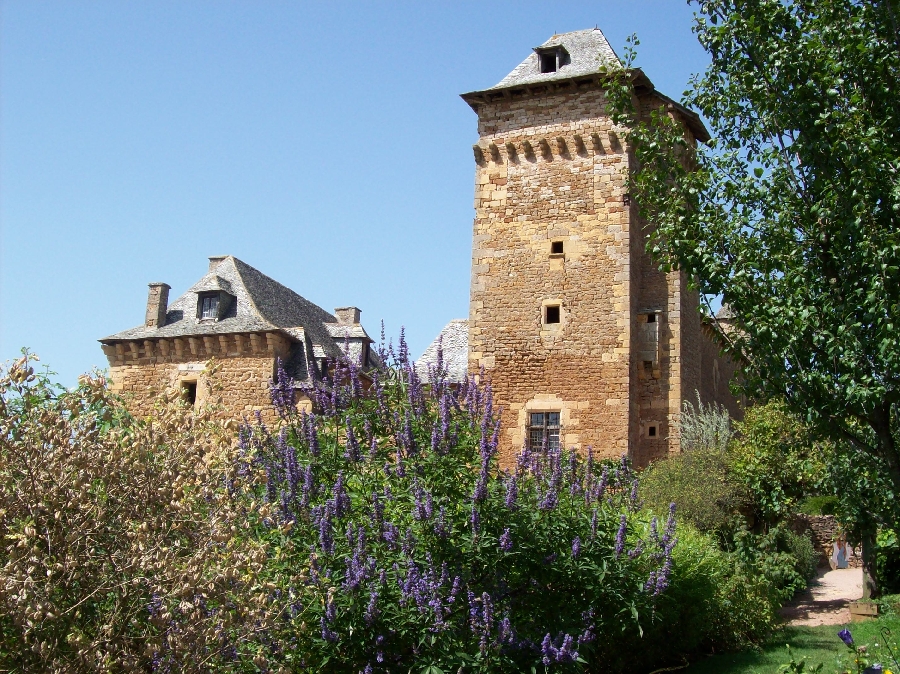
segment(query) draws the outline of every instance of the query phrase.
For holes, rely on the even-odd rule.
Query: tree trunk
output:
[[[875,533],[867,530],[862,536],[861,544],[862,550],[863,592],[862,599],[868,599],[878,597],[879,593],[875,570]]]

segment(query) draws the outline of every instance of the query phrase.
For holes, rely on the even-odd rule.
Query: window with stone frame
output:
[[[218,312],[219,298],[218,294],[210,295],[202,296],[200,300],[201,304],[200,319],[218,319]]]
[[[531,451],[559,449],[560,445],[560,412],[530,412],[527,432],[528,446]]]

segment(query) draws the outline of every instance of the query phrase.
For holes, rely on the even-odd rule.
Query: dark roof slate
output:
[[[157,338],[279,331],[301,340],[306,336],[328,356],[339,358],[341,351],[325,324],[337,324],[336,317],[251,266],[232,256],[226,256],[185,293],[168,306],[165,325],[158,328],[143,325],[111,335],[100,340],[104,343]],[[223,290],[236,298],[225,317],[215,321],[198,319],[197,314],[198,293]]]
[[[558,68],[555,72],[541,73],[538,54],[535,50],[511,72],[498,83],[486,91],[561,80],[597,74],[602,66],[621,63],[601,30],[595,28],[570,32],[553,36],[536,49],[560,46],[566,50],[569,62]]]

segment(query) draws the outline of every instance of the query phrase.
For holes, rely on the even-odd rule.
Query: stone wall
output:
[[[185,391],[188,385],[196,385],[196,406],[213,405],[219,418],[239,420],[253,417],[258,410],[267,422],[274,420],[269,393],[269,382],[273,378],[276,359],[287,359],[291,342],[282,334],[272,332],[246,335],[222,335],[124,342],[102,346],[110,365],[111,389],[123,396],[129,409],[138,416],[151,415],[157,395],[171,389]]]
[[[827,566],[833,551],[833,544],[838,534],[839,527],[834,516],[830,515],[815,516],[811,515],[795,514],[790,521],[790,527],[796,533],[810,535],[815,548],[820,554],[819,566]],[[850,567],[857,568],[861,566],[861,558],[857,549],[849,560]]]
[[[483,367],[492,385],[505,432],[500,459],[507,464],[524,443],[529,411],[560,411],[563,444],[580,449],[592,446],[598,455],[613,458],[627,452],[639,466],[678,450],[677,424],[684,398],[704,389],[703,353],[708,340],[701,330],[697,292],[690,290],[683,274],[661,272],[644,250],[653,227],[642,221],[626,190],[626,175],[635,162],[607,115],[602,82],[586,81],[544,90],[519,90],[482,99],[477,104],[479,143],[474,147],[476,166],[469,342],[470,369],[475,372]],[[660,100],[648,94],[637,102],[646,115]],[[559,307],[559,323],[546,322],[548,308]]]
[[[471,369],[484,367],[492,384],[506,434],[500,454],[506,464],[523,444],[528,411],[561,411],[564,445],[582,448],[591,445],[603,456],[617,456],[629,450],[629,359],[631,330],[629,207],[624,203],[624,182],[629,160],[604,110],[603,91],[596,88],[532,97],[499,100],[479,107],[479,141],[476,151],[476,179],[469,342]],[[544,320],[548,305],[560,307],[560,323],[548,325]],[[562,242],[563,253],[552,253],[551,242]]]

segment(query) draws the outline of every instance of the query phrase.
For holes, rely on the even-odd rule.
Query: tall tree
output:
[[[610,97],[616,121],[630,128],[629,139],[639,168],[631,177],[631,192],[655,232],[650,247],[663,266],[680,268],[693,278],[704,296],[721,296],[735,314],[738,330],[718,331],[729,352],[745,364],[743,384],[752,395],[781,397],[829,437],[846,445],[865,465],[876,465],[900,495],[900,135],[900,2],[896,0],[693,0],[698,9],[694,30],[712,60],[705,73],[694,79],[682,102],[705,117],[715,139],[696,149],[669,108],[638,116],[633,105],[633,50],[629,50],[624,69],[611,79]],[[869,508],[873,523],[896,520],[897,498]]]

